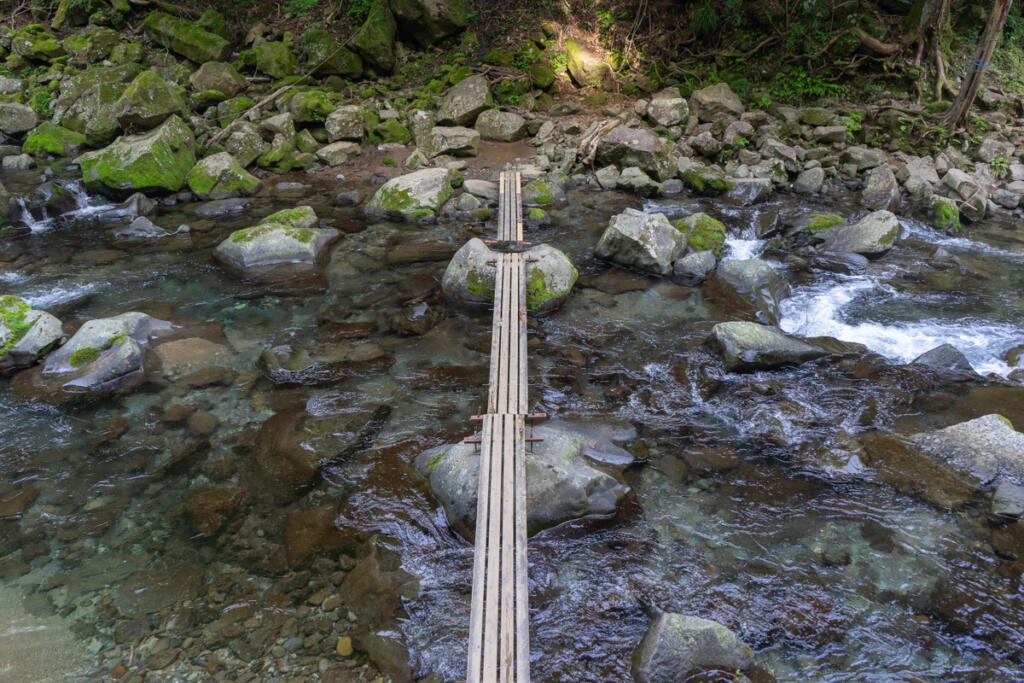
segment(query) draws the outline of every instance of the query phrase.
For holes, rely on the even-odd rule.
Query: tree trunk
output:
[[[943,125],[950,131],[962,126],[975,99],[983,78],[1008,16],[1013,0],[995,0],[992,10],[978,46],[974,61],[957,95],[951,108],[943,119]]]

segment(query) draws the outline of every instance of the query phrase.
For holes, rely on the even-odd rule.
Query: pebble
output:
[[[338,637],[336,648],[336,652],[339,656],[348,657],[353,654],[353,649],[351,639],[349,636]]]

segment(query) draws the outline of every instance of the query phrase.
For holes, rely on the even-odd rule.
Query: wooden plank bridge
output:
[[[526,421],[537,416],[528,414],[526,271],[526,259],[522,253],[499,253],[495,261],[496,276],[487,413],[477,417],[482,423],[481,435],[469,441],[480,442],[480,455],[467,683],[529,683],[529,629],[526,524],[526,478],[525,469]],[[523,245],[522,207],[519,172],[504,172],[500,174],[498,243],[510,250]]]

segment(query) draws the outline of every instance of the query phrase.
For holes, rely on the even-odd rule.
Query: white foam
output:
[[[727,237],[725,241],[726,250],[722,260],[741,260],[757,258],[763,250],[766,244],[765,240],[753,239],[745,239],[738,237]]]

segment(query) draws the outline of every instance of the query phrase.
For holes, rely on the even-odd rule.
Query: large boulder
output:
[[[877,210],[892,210],[898,206],[900,198],[900,186],[894,174],[887,164],[883,164],[868,171],[866,175],[866,182],[861,197],[861,204],[869,208]]]
[[[357,105],[344,105],[333,111],[325,120],[325,126],[330,142],[345,140],[360,142],[366,133],[363,109]]]
[[[463,126],[472,126],[478,115],[492,106],[493,102],[489,87],[489,82],[485,76],[478,74],[464,79],[451,88],[443,98],[438,109],[436,121],[440,125]]]
[[[717,260],[712,250],[704,250],[689,253],[675,261],[673,265],[673,277],[682,283],[689,286],[696,286],[705,280],[716,268]]]
[[[525,135],[527,127],[527,121],[521,116],[513,112],[503,112],[498,110],[488,109],[479,114],[476,121],[475,127],[483,139],[507,142],[521,140]]]
[[[64,55],[64,50],[60,42],[53,34],[45,30],[41,24],[30,24],[23,27],[10,36],[10,47],[14,53],[31,60],[48,62]]]
[[[38,122],[38,117],[33,109],[25,105],[14,102],[0,102],[0,132],[9,135],[19,134],[35,128]]]
[[[137,64],[118,67],[93,66],[66,81],[56,102],[53,119],[62,126],[85,135],[87,144],[96,147],[107,144],[115,138],[121,128],[117,120],[116,105],[127,83],[141,71]]]
[[[179,117],[172,115],[159,127],[144,134],[120,137],[107,147],[78,156],[77,161],[81,167],[83,181],[90,187],[137,191],[177,191],[184,186],[186,177],[195,164],[194,138],[190,129]]]
[[[702,212],[699,212],[673,222],[673,224],[680,232],[686,236],[688,249],[695,251],[710,250],[715,256],[720,258],[724,251],[726,235],[726,228],[720,221]]]
[[[600,59],[600,57],[578,44],[574,39],[568,39],[565,45],[565,49],[567,61],[567,69],[572,80],[578,87],[609,87],[614,81],[613,72],[609,65]]]
[[[646,114],[649,120],[656,125],[668,127],[684,123],[689,115],[689,109],[686,99],[680,95],[678,88],[666,88],[653,96],[646,108]]]
[[[925,365],[941,370],[962,373],[973,373],[974,369],[964,354],[956,347],[948,343],[940,345],[925,352],[913,360],[912,364]]]
[[[353,37],[352,43],[363,60],[364,67],[379,75],[389,74],[395,67],[395,36],[397,28],[396,21],[386,0],[373,0],[366,20]]]
[[[132,386],[141,381],[144,355],[143,349],[150,341],[171,330],[172,324],[136,311],[112,317],[87,321],[63,346],[48,355],[42,369],[43,380],[66,392],[109,392]]]
[[[618,469],[632,460],[631,456],[612,442],[627,440],[634,432],[629,428],[556,422],[550,422],[536,428],[533,433],[544,440],[534,444],[526,460],[526,486],[531,500],[527,508],[527,530],[531,534],[566,521],[590,515],[608,515],[615,511],[618,503],[628,491],[627,487],[613,476],[594,467],[602,461],[604,454],[613,455]],[[415,464],[418,470],[428,477],[432,493],[444,507],[450,524],[468,539],[474,538],[479,476],[480,449],[472,444],[459,443],[429,450],[417,457]]]
[[[267,146],[255,125],[247,121],[236,121],[229,125],[226,133],[222,140],[222,144],[225,150],[233,156],[240,166],[247,167],[266,151]]]
[[[694,616],[672,613],[661,613],[655,618],[633,656],[632,671],[635,683],[674,683],[690,679],[691,674],[706,681],[702,674],[709,670],[719,670],[731,673],[748,668],[753,664],[753,651],[733,632],[718,622]]]
[[[621,124],[604,136],[598,145],[596,156],[597,164],[601,166],[611,164],[620,168],[636,166],[659,181],[663,181],[675,175],[676,168],[667,145],[653,132],[646,128],[630,128]]]
[[[125,130],[149,129],[158,125],[172,115],[187,116],[187,108],[179,90],[167,83],[153,70],[147,70],[140,73],[126,88],[114,106],[118,123]]]
[[[185,179],[188,186],[201,200],[224,199],[231,197],[252,195],[259,187],[260,181],[245,170],[229,152],[221,152],[209,156],[197,162]]]
[[[436,126],[431,129],[427,145],[427,153],[432,157],[444,154],[455,156],[476,156],[480,137],[480,133],[473,129],[459,126]]]
[[[18,297],[10,295],[0,296],[0,372],[31,365],[49,352],[62,337],[62,324],[57,318],[47,312],[35,309]]]
[[[705,342],[710,349],[720,356],[726,369],[730,371],[744,371],[770,369],[782,366],[800,364],[827,355],[824,350],[787,335],[777,328],[747,321],[731,321],[716,324]]]
[[[161,11],[154,11],[148,15],[141,25],[148,37],[155,42],[198,64],[213,61],[223,62],[230,56],[231,50],[230,43],[220,36],[203,29],[194,22],[176,17]]]
[[[470,19],[467,0],[392,0],[391,8],[401,33],[410,37],[423,48],[447,36],[455,34],[466,28]]]
[[[647,214],[628,207],[624,212],[612,217],[595,250],[595,256],[638,270],[664,275],[672,272],[672,264],[686,247],[686,238],[661,213]]]
[[[731,289],[736,296],[751,306],[761,319],[771,324],[777,324],[779,317],[779,304],[790,295],[790,287],[767,262],[759,259],[736,259],[721,262],[715,273],[715,279]]]
[[[888,210],[880,210],[869,214],[856,223],[839,225],[817,233],[819,238],[824,240],[824,247],[827,251],[839,253],[846,252],[853,252],[869,257],[877,257],[883,255],[892,248],[901,231],[897,217]]]
[[[542,243],[525,251],[524,258],[535,260],[525,265],[527,308],[534,313],[544,313],[555,309],[567,298],[578,277],[578,272],[564,252]],[[442,290],[448,298],[454,301],[468,303],[488,303],[494,301],[496,270],[492,262],[500,256],[492,251],[478,238],[472,238],[454,256],[447,267],[442,280]]]
[[[328,245],[338,237],[338,231],[334,229],[319,229],[314,227],[318,221],[312,207],[301,206],[294,209],[286,209],[267,216],[260,224],[234,232],[217,246],[215,254],[221,261],[238,270],[243,270],[283,264],[296,264],[315,265]]]
[[[58,156],[70,156],[78,153],[87,141],[85,135],[65,128],[49,122],[43,122],[27,135],[23,147],[23,152],[35,156],[53,155]]]
[[[352,79],[359,78],[363,72],[362,59],[356,53],[337,42],[333,35],[324,30],[316,28],[310,28],[303,34],[302,43],[306,53],[306,60],[309,65],[315,67],[315,73],[322,76],[331,75],[338,75]]]
[[[256,67],[259,71],[275,79],[282,79],[296,74],[299,67],[298,60],[284,41],[263,41],[253,49]]]
[[[366,208],[366,214],[415,222],[433,219],[444,203],[453,193],[451,182],[453,173],[447,169],[430,168],[417,171],[391,179],[380,188],[376,192]]]
[[[211,61],[203,64],[189,77],[189,81],[196,92],[211,91],[219,91],[229,98],[233,97],[246,87],[247,83],[244,77],[229,63]]]
[[[724,116],[737,118],[743,114],[744,108],[739,98],[726,83],[722,82],[693,92],[690,97],[690,106],[701,122],[710,122]]]

